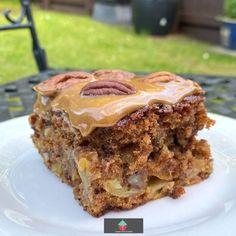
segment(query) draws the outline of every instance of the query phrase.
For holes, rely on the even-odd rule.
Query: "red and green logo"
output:
[[[119,231],[125,231],[127,228],[127,223],[123,220],[122,220],[118,223],[118,227]]]

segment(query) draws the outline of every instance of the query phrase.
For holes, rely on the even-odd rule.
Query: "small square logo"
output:
[[[126,231],[127,229],[127,222],[126,224],[125,220],[122,219],[118,224],[118,227],[119,231]]]
[[[143,233],[143,219],[141,218],[105,218],[104,221],[104,233]]]

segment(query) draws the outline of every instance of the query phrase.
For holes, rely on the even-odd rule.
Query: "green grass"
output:
[[[59,68],[84,68],[88,69],[101,68],[117,68],[135,71],[150,71],[167,70],[178,73],[194,73],[209,74],[236,75],[236,58],[218,54],[208,51],[209,45],[191,39],[184,36],[176,35],[163,38],[151,37],[144,35],[137,35],[129,28],[115,27],[96,22],[89,17],[41,10],[34,5],[34,15],[40,41],[47,53],[49,66]],[[37,69],[31,51],[31,42],[28,30],[20,30],[18,31],[12,31],[0,32],[0,84],[9,81],[25,76],[37,73]],[[17,16],[18,10],[18,5],[16,0],[1,0],[0,5],[0,11],[8,6],[13,8],[13,15]],[[7,23],[1,16],[0,24]]]

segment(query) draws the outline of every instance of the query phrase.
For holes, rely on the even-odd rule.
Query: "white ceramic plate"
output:
[[[0,235],[14,236],[31,235],[47,235],[66,236],[75,235],[82,236],[103,235],[103,217],[95,218],[83,211],[81,206],[74,200],[71,188],[61,182],[45,167],[30,138],[31,131],[27,121],[27,117],[20,117],[0,124]],[[106,218],[144,218],[144,235],[159,235],[163,234],[172,236],[187,235],[195,236],[200,235],[216,236],[235,235],[236,229],[236,120],[212,114],[210,116],[218,122],[210,131],[203,131],[199,136],[206,138],[211,143],[214,162],[214,172],[209,179],[197,185],[186,188],[188,193],[178,200],[166,198],[151,202],[133,210],[120,212],[111,212],[105,215]]]

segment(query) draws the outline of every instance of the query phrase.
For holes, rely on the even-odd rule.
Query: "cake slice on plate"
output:
[[[53,77],[33,87],[38,94],[33,113],[29,116],[29,122],[34,131],[32,138],[34,143],[47,167],[64,182],[73,187],[75,199],[77,198],[85,210],[94,216],[102,216],[106,211],[131,209],[152,200],[167,196],[177,198],[184,194],[184,186],[195,184],[209,177],[212,172],[212,162],[210,148],[206,140],[198,140],[195,135],[204,128],[208,128],[215,123],[208,117],[204,103],[204,92],[198,84],[168,72],[158,72],[141,77],[129,72],[117,70],[100,70],[93,73],[81,72],[71,72]]]

